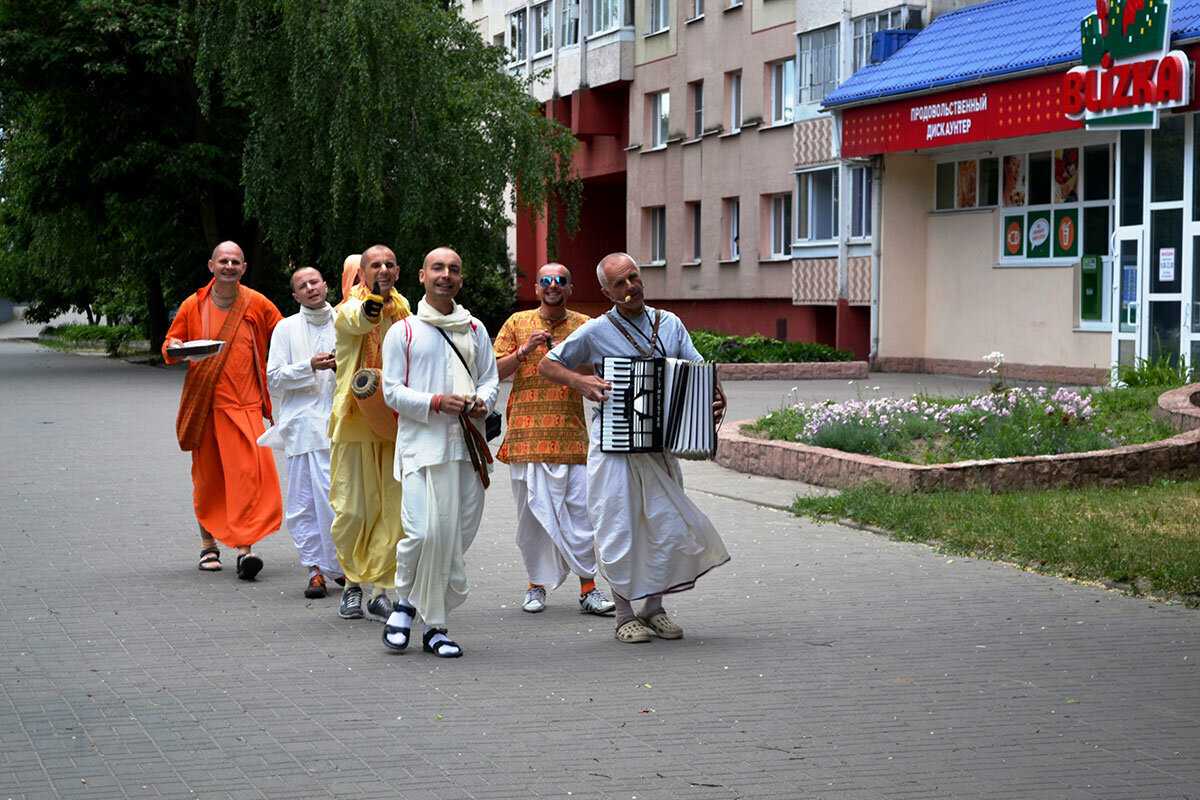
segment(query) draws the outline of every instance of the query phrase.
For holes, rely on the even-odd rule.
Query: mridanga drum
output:
[[[381,370],[373,368],[360,368],[351,378],[351,391],[372,432],[387,441],[395,442],[397,434],[397,414],[384,402],[381,384]]]

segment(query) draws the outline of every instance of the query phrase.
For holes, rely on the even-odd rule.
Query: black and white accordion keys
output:
[[[601,377],[612,384],[608,399],[601,406],[601,451],[619,453],[666,452],[683,459],[702,460],[715,457],[717,438],[712,405],[716,397],[716,368],[712,362],[694,362],[671,358],[604,357]]]

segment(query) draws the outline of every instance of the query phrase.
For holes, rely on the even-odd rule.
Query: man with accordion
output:
[[[711,522],[684,493],[678,451],[689,457],[710,457],[715,444],[715,423],[724,415],[725,401],[712,373],[693,378],[688,367],[702,360],[682,322],[674,314],[645,306],[640,270],[626,253],[613,253],[601,260],[596,271],[603,292],[615,308],[585,324],[542,359],[538,372],[548,380],[571,387],[586,398],[600,403],[593,417],[588,458],[588,503],[600,557],[600,566],[613,591],[617,616],[616,639],[626,643],[649,642],[651,632],[663,639],[681,639],[684,630],[663,609],[663,595],[691,589],[700,576],[730,560],[726,548]],[[595,374],[580,374],[574,369],[591,364]],[[634,612],[632,601],[645,600],[640,611]]]

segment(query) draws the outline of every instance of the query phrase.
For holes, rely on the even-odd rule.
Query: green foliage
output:
[[[1164,355],[1152,362],[1139,357],[1132,365],[1121,365],[1118,369],[1118,380],[1130,387],[1160,387],[1164,389],[1180,387],[1194,381],[1195,371],[1175,357]]]
[[[399,288],[414,305],[421,295],[416,276],[424,255],[435,246],[451,246],[462,256],[466,278],[460,301],[494,330],[510,312],[516,291],[506,245],[508,190],[517,183],[516,208],[545,209],[565,199],[568,221],[577,218],[581,184],[570,165],[577,142],[567,129],[542,115],[524,83],[507,75],[505,52],[482,42],[477,29],[446,4],[429,0],[344,0],[322,4],[304,0],[205,0],[197,5],[201,86],[220,85],[250,109],[251,127],[241,159],[247,214],[260,221],[268,246],[282,263],[313,264],[335,274],[345,256],[379,242],[393,248],[402,267]]]
[[[745,337],[722,334],[706,330],[696,330],[691,332],[692,341],[701,355],[705,360],[723,363],[779,363],[853,361],[853,353],[848,350],[839,350],[823,344],[799,342],[784,342],[759,335]]]
[[[1089,580],[1107,580],[1128,584],[1134,592],[1155,592],[1184,598],[1190,605],[1200,604],[1200,538],[1194,522],[1200,511],[1200,481],[1162,481],[1154,485],[1111,489],[1067,490],[997,494],[984,490],[906,495],[877,486],[847,491],[831,497],[797,498],[792,509],[799,514],[846,519],[892,531],[897,539],[935,543],[945,551],[1025,564],[1039,570]]]
[[[208,118],[199,113],[192,74],[193,28],[187,4],[162,0],[2,0],[0,8],[0,159],[0,294],[32,304],[26,318],[44,321],[74,307],[95,321],[105,316],[146,323],[153,339],[165,333],[167,317],[165,295],[174,300],[203,279],[209,231],[235,231],[241,220],[236,161],[231,157],[230,142],[240,142],[238,116],[216,101]]]
[[[141,326],[133,324],[107,325],[81,324],[67,324],[58,326],[46,326],[41,330],[41,335],[52,337],[66,343],[92,342],[97,344],[103,343],[107,352],[111,355],[117,356],[123,347],[130,341],[145,339],[146,335],[144,330]]]

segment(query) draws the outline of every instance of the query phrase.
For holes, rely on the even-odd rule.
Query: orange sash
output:
[[[230,347],[223,347],[220,353],[197,363],[190,364],[185,378],[181,402],[176,422],[177,437],[182,451],[192,451],[199,442],[212,404],[216,383],[228,356]],[[251,293],[240,289],[216,338],[227,343],[231,341],[251,302]],[[209,291],[202,300],[198,298],[198,310],[207,329],[207,314],[203,304],[208,302]],[[258,359],[255,353],[256,370]],[[207,338],[208,330],[203,332]]]

